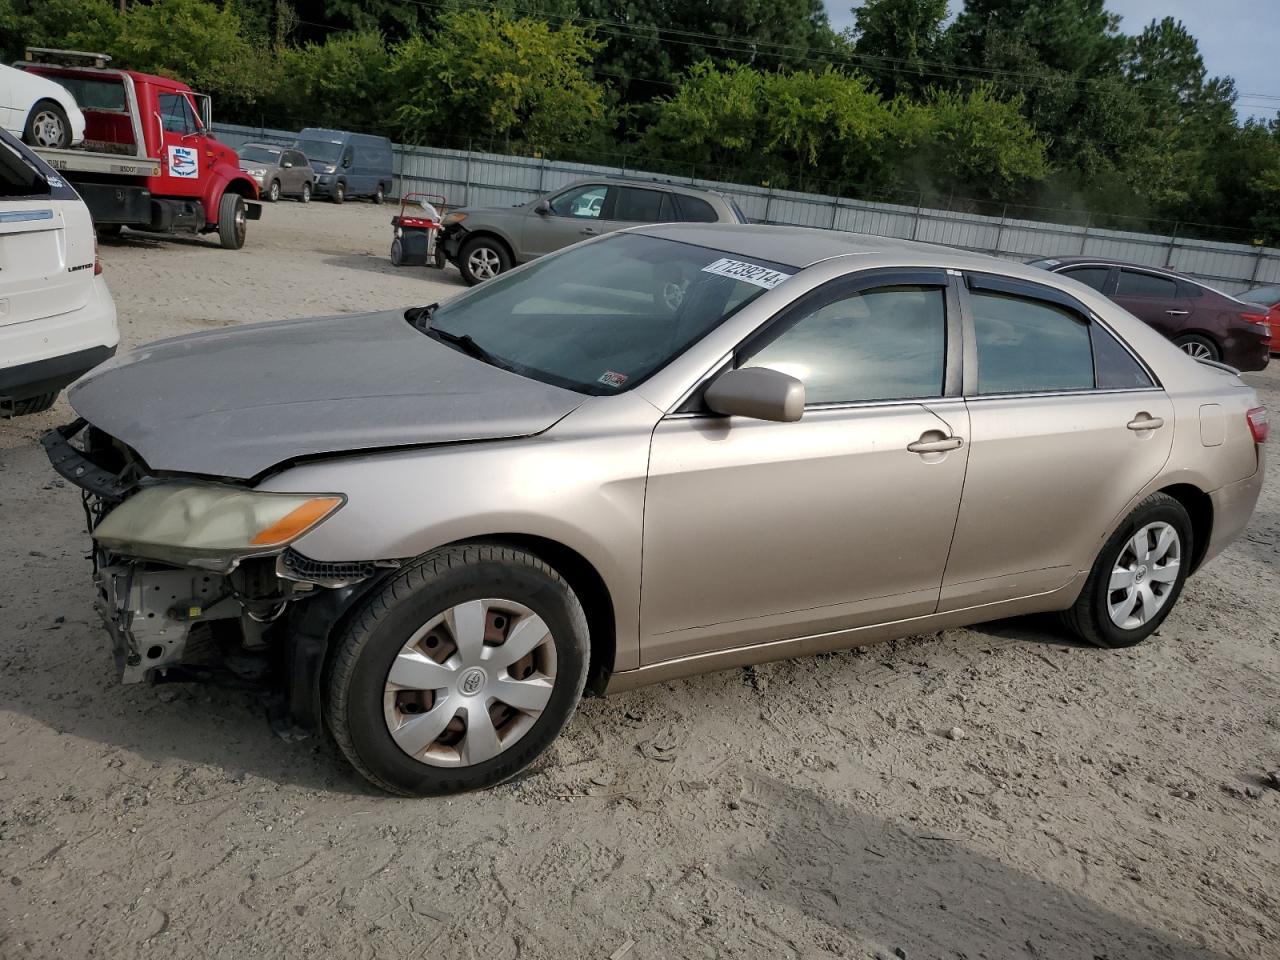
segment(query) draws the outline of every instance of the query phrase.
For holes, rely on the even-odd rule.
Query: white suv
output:
[[[50,407],[63,387],[115,353],[119,338],[115,307],[101,272],[92,220],[87,207],[70,184],[13,136],[0,129],[0,417],[36,413]]]

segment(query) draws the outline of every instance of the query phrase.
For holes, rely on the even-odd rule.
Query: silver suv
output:
[[[458,267],[467,284],[474,285],[521,264],[579,241],[641,223],[686,222],[709,223],[745,223],[749,221],[736,202],[725,194],[660,181],[618,177],[598,177],[575,181],[557,192],[511,208],[460,208],[444,217],[444,249],[446,257]]]

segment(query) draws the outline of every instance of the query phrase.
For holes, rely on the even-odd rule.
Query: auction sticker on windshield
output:
[[[728,258],[722,258],[702,268],[702,272],[706,272],[739,280],[767,289],[772,289],[787,279],[790,275],[760,265]]]
[[[617,388],[622,386],[628,379],[627,375],[613,371],[606,371],[598,378],[598,382],[604,385]]]

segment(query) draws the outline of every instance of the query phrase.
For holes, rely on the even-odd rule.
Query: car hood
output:
[[[128,444],[154,470],[250,480],[282,462],[308,457],[390,447],[524,437],[544,431],[584,402],[585,396],[493,367],[432,339],[410,325],[399,310],[379,313],[255,324],[159,341],[109,360],[78,381],[67,395],[76,412],[96,427]]]

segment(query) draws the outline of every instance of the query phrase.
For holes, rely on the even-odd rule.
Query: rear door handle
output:
[[[588,236],[592,236],[597,234],[598,230],[594,228],[587,227],[580,230],[580,234]]]
[[[911,452],[919,454],[945,452],[956,449],[962,446],[964,442],[962,438],[952,436],[934,440],[918,440],[908,444],[906,449]]]
[[[1126,424],[1127,428],[1132,431],[1140,431],[1157,429],[1163,426],[1164,422],[1163,418],[1158,417],[1140,416],[1132,420]]]
[[[1165,311],[1167,315],[1172,316],[1185,316],[1189,315],[1189,311],[1183,310],[1175,310],[1171,309],[1166,311]]]

